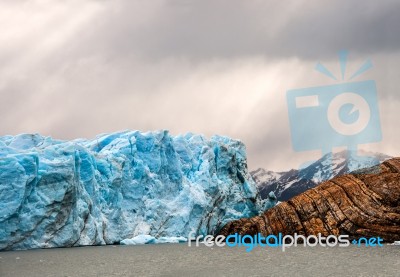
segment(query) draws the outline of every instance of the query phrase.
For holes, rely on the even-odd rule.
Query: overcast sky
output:
[[[71,0],[67,1],[43,0],[1,0],[0,5],[0,135],[26,133],[38,133],[61,139],[92,138],[101,133],[130,129],[145,131],[167,129],[174,135],[188,132],[225,135],[242,140],[246,144],[250,169],[261,167],[276,170],[294,168],[306,160],[320,157],[320,152],[297,153],[292,150],[286,102],[286,91],[290,89],[338,84],[313,69],[319,61],[337,75],[341,72],[336,54],[341,48],[349,51],[348,72],[354,72],[369,57],[375,66],[356,81],[372,79],[377,82],[383,137],[380,142],[359,147],[398,156],[400,94],[399,90],[400,38],[400,1],[309,1],[203,1],[175,0],[165,1]]]

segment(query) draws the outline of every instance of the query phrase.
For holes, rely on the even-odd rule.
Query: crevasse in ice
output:
[[[142,133],[138,131],[125,131],[101,135],[92,140],[79,139],[71,141],[63,141],[37,135],[0,136],[0,249],[22,249],[90,245],[113,244],[138,236],[150,235],[155,238],[176,237],[186,237],[193,230],[199,235],[213,234],[230,220],[257,215],[263,207],[270,207],[276,203],[261,203],[255,185],[247,170],[245,146],[240,141],[220,136],[214,136],[208,139],[201,135],[186,134],[173,137],[166,131],[161,131]]]

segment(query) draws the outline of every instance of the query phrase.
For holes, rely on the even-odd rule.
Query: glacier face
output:
[[[192,230],[200,235],[213,234],[227,222],[238,218],[256,216],[263,207],[271,207],[273,203],[262,203],[258,196],[255,184],[247,170],[245,146],[239,141],[220,136],[207,139],[203,136],[190,134],[173,137],[166,131],[142,133],[136,130],[100,135],[94,140],[79,139],[71,141],[63,141],[37,135],[0,136],[0,249],[21,249],[111,244],[140,235],[149,235],[155,237],[186,237]]]

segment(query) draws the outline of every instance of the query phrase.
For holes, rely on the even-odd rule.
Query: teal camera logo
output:
[[[342,50],[339,54],[340,65],[342,76],[342,82],[334,85],[314,87],[301,89],[295,89],[287,91],[287,101],[291,134],[292,144],[295,151],[300,151],[321,150],[323,155],[330,154],[335,147],[346,147],[349,153],[352,153],[353,159],[357,158],[357,149],[360,144],[373,143],[381,141],[382,137],[377,93],[375,81],[371,80],[353,82],[352,80],[360,75],[373,66],[369,59],[344,83],[348,53]],[[338,80],[331,72],[320,63],[316,64],[316,70],[333,79]],[[365,159],[365,157],[358,157],[360,159]]]

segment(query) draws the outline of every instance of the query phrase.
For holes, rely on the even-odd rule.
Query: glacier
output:
[[[181,237],[164,237],[156,238],[152,236],[148,235],[139,235],[135,237],[130,239],[125,239],[120,242],[120,244],[125,245],[134,245],[153,244],[176,243],[187,242],[189,238]]]
[[[184,135],[171,136],[168,131],[139,132],[127,130],[98,136],[94,139],[58,140],[36,134],[27,134],[0,137],[0,250],[64,247],[91,245],[118,244],[129,239],[152,237],[160,242],[169,242],[188,235],[192,230],[198,235],[214,234],[229,221],[243,217],[255,217],[261,210],[274,206],[277,198],[260,199],[255,183],[248,172],[245,145],[240,141],[221,136],[206,137],[189,133]]]

